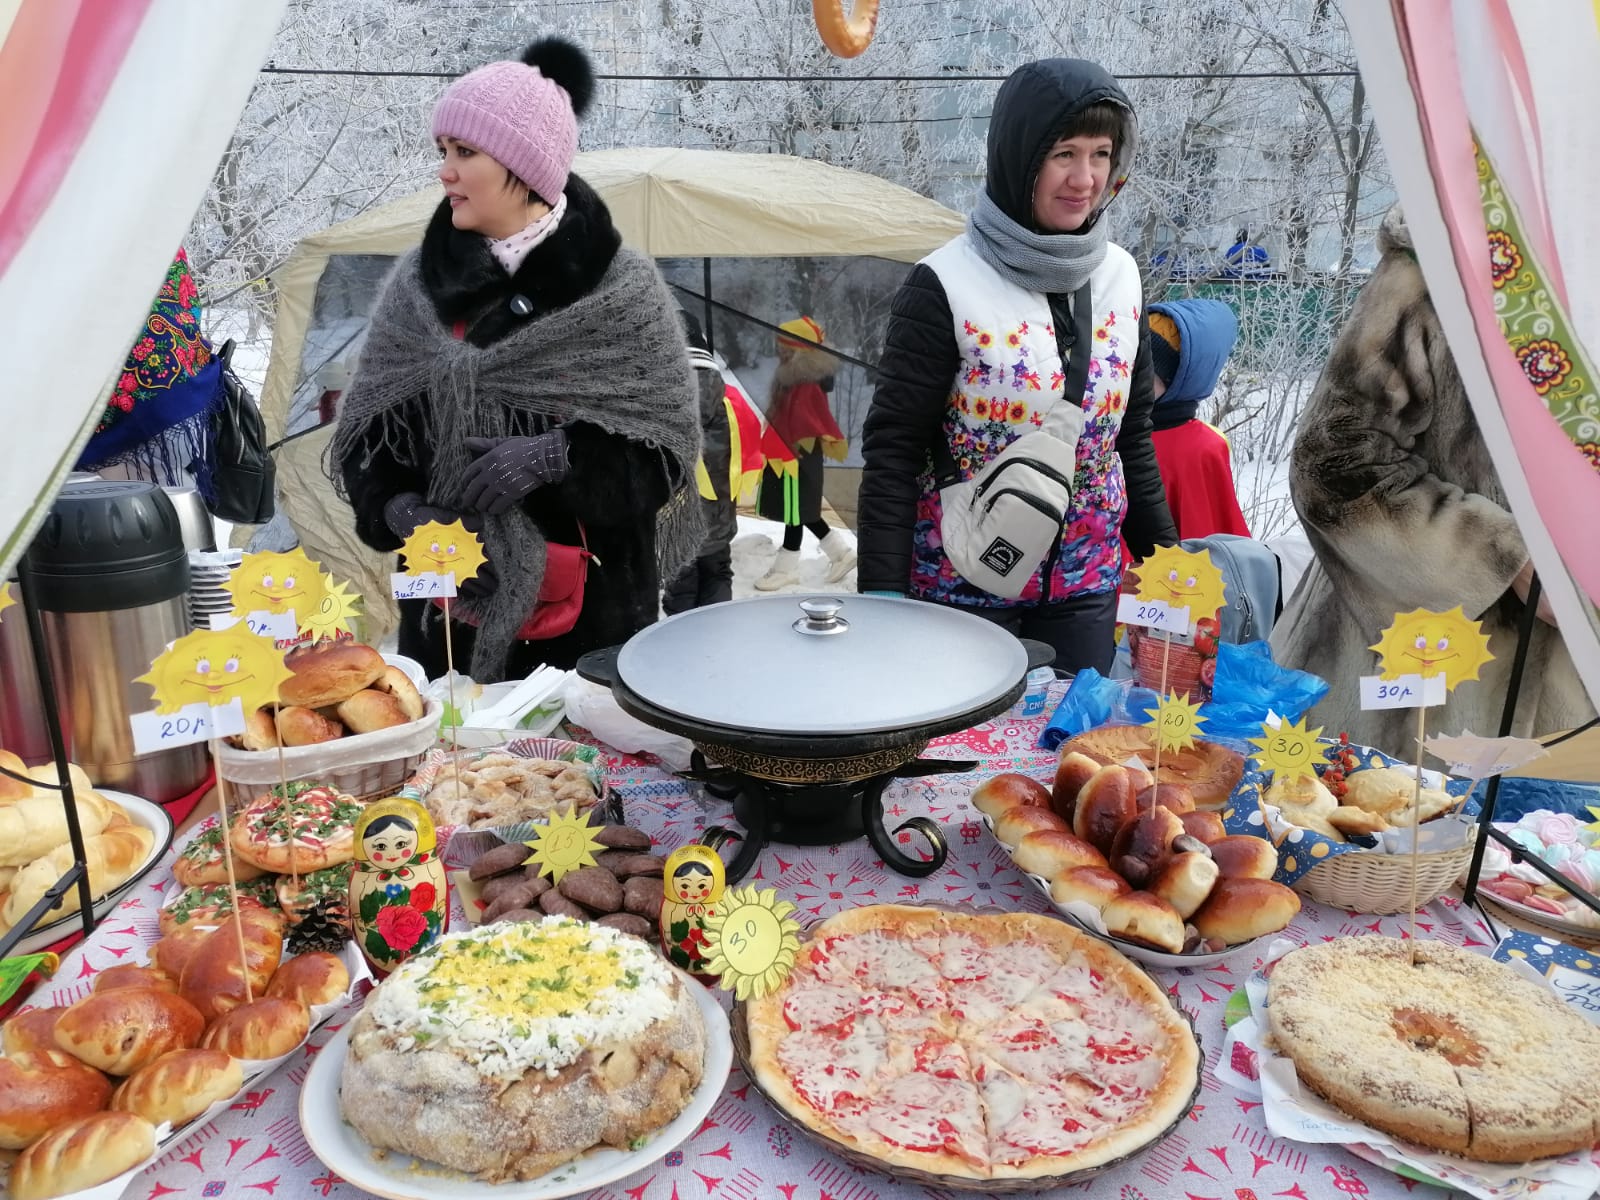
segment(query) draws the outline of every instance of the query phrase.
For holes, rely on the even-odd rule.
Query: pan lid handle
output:
[[[839,615],[843,607],[842,601],[829,597],[813,597],[800,601],[799,606],[804,616],[793,623],[792,628],[798,632],[810,636],[825,636],[839,634],[849,631],[849,622]]]

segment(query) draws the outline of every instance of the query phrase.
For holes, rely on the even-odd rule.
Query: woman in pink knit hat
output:
[[[353,384],[344,398],[332,452],[335,481],[354,509],[358,536],[376,550],[393,551],[422,522],[462,519],[482,537],[490,563],[452,606],[454,655],[479,682],[522,677],[543,662],[569,668],[587,650],[621,643],[657,617],[659,585],[695,556],[701,540],[701,508],[692,494],[700,437],[695,391],[676,306],[651,260],[623,246],[605,203],[572,169],[578,122],[593,95],[594,75],[581,49],[553,37],[534,43],[518,61],[491,62],[451,84],[431,120],[444,194],[419,247],[401,258],[380,296]],[[404,601],[399,646],[436,677],[445,671],[442,612],[424,601]]]

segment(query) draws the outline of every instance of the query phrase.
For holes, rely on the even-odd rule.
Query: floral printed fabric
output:
[[[1086,421],[1077,448],[1075,491],[1068,508],[1065,537],[1048,579],[1048,600],[1117,589],[1122,573],[1119,533],[1126,508],[1126,492],[1116,447],[1137,349],[1139,314],[1136,305],[1124,311],[1108,310],[1095,327],[1085,404]],[[942,429],[964,481],[1022,435],[1038,428],[1052,403],[1062,402],[1063,364],[1054,350],[1056,330],[1047,322],[1042,324],[1043,340],[1027,320],[1006,328],[983,328],[968,320],[957,337],[961,358]],[[921,493],[913,537],[912,593],[922,598],[966,606],[999,607],[1036,603],[1047,597],[1045,571],[1038,572],[1017,600],[1007,600],[978,589],[961,577],[942,550],[940,497],[930,470],[919,479]]]
[[[139,404],[149,402],[198,374],[213,360],[210,348],[201,337],[198,293],[185,252],[181,247],[169,269],[145,324],[145,330],[130,351],[106,409],[96,429],[97,435],[111,428]]]
[[[1600,473],[1600,394],[1594,369],[1540,267],[1528,250],[1517,218],[1493,168],[1478,145],[1474,145],[1490,255],[1495,310],[1501,330],[1523,370],[1555,420],[1595,470]]]

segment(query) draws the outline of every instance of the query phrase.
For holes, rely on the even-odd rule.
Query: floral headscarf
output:
[[[185,470],[194,470],[206,461],[211,413],[223,402],[222,366],[201,334],[199,295],[184,249],[179,249],[146,319],[143,331],[132,347],[115,384],[110,399],[78,463],[79,470],[96,470],[115,463],[131,463],[162,483],[179,483]]]

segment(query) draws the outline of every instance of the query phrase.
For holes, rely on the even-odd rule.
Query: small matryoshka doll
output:
[[[415,801],[397,796],[368,806],[355,826],[355,858],[350,879],[349,904],[354,936],[376,975],[383,977],[410,956],[438,939],[448,921],[448,885],[446,871],[436,852],[435,827],[425,808]]]
[[[697,843],[678,848],[667,858],[663,873],[664,901],[658,921],[663,951],[671,962],[709,985],[717,981],[703,971],[706,963],[703,953],[707,941],[704,928],[705,918],[716,914],[725,889],[725,870],[723,862],[713,847]]]

